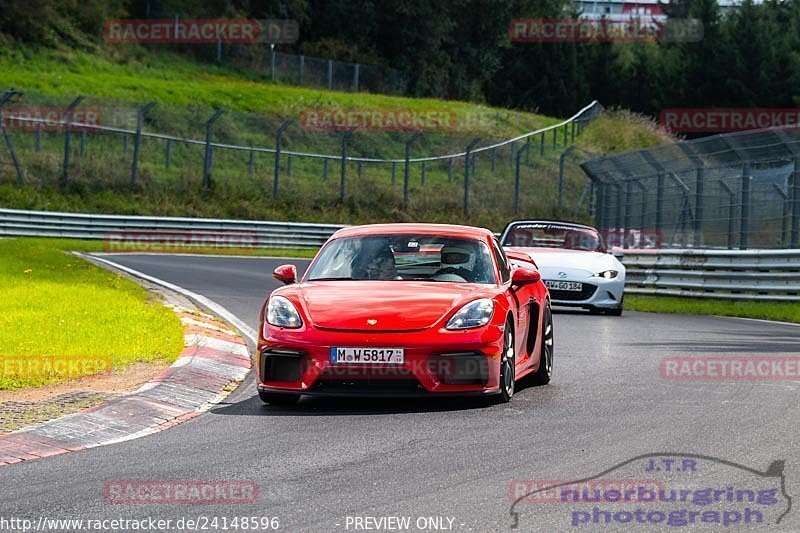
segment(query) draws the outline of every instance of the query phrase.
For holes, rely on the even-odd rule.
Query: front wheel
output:
[[[510,401],[513,396],[515,388],[515,354],[513,325],[507,322],[504,337],[504,341],[500,364],[500,393],[498,397],[500,403],[506,403]]]
[[[538,369],[531,377],[531,382],[536,385],[544,385],[549,383],[552,377],[554,345],[554,335],[551,310],[548,305],[545,310],[542,322],[542,330],[540,348],[540,360]]]
[[[265,403],[273,405],[294,405],[300,400],[300,394],[287,394],[270,392],[259,390],[258,392],[261,400]]]

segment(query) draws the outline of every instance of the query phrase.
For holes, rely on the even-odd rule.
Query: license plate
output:
[[[578,292],[582,290],[582,283],[574,282],[551,280],[546,280],[545,283],[548,289],[570,291],[574,291]]]
[[[330,347],[330,362],[334,364],[402,364],[404,361],[404,348],[383,348],[361,347]]]

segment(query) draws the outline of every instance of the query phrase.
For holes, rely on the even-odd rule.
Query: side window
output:
[[[492,243],[493,252],[496,258],[499,267],[501,278],[502,283],[509,281],[510,277],[510,268],[508,259],[496,240],[493,240]]]

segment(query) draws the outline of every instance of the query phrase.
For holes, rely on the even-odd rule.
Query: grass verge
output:
[[[167,308],[150,296],[144,288],[122,277],[63,252],[64,241],[41,239],[0,239],[0,386],[0,390],[39,386],[93,373],[107,361],[113,369],[120,369],[133,362],[163,360],[170,362],[177,358],[183,347],[183,337],[179,319]],[[75,363],[66,367],[68,360]]]
[[[734,301],[715,299],[701,299],[661,296],[646,296],[627,294],[625,298],[625,306],[627,310],[660,313],[673,313],[697,315],[712,315],[759,319],[786,322],[800,323],[800,306],[795,302],[768,302]]]

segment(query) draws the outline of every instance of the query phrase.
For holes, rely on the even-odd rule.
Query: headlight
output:
[[[447,322],[446,329],[455,330],[466,329],[480,327],[488,324],[492,317],[494,309],[494,302],[490,299],[479,299],[465,305]]]
[[[269,300],[266,312],[266,320],[269,324],[278,327],[294,329],[302,327],[302,321],[298,312],[294,305],[286,298],[281,296],[272,296]]]
[[[617,277],[618,273],[618,271],[614,270],[606,270],[608,271],[601,272],[593,275],[593,277],[601,277],[605,279],[613,279]]]

